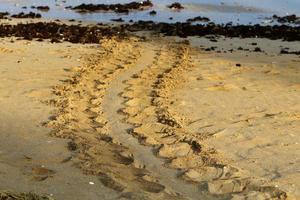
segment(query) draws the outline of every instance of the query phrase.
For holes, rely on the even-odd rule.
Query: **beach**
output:
[[[299,154],[300,103],[299,32],[298,27],[288,26],[261,27],[249,25],[241,26],[202,25],[138,22],[130,24],[103,23],[99,24],[90,21],[39,19],[9,19],[0,19],[0,80],[0,199],[88,199],[235,199],[300,199]],[[246,32],[249,27],[260,32]]]

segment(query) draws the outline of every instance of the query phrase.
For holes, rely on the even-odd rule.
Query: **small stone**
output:
[[[262,52],[262,50],[258,47],[257,46],[254,50],[254,52]]]
[[[153,10],[148,13],[151,15],[156,15],[158,13],[154,10]]]

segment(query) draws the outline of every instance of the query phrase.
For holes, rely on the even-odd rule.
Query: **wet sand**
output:
[[[195,38],[191,39],[191,45],[173,38],[150,37],[146,40],[132,36],[125,39],[113,38],[101,40],[99,45],[89,45],[64,43],[52,44],[46,40],[42,42],[17,40],[10,38],[2,39],[0,46],[1,59],[0,64],[1,75],[0,96],[1,121],[0,132],[2,139],[0,143],[0,190],[11,190],[17,192],[31,192],[50,195],[55,199],[243,199],[296,199],[299,195],[299,156],[297,131],[299,127],[299,55],[277,55],[281,45],[288,47],[290,43],[273,43],[277,47],[268,51],[268,42],[260,41],[260,47],[266,52],[254,53],[244,52],[215,54],[198,49],[200,39]],[[232,45],[220,42],[218,46],[230,49]],[[204,41],[202,47],[210,47],[211,43]],[[297,42],[290,44],[291,49],[297,48]],[[238,39],[233,39],[232,43],[237,44]]]

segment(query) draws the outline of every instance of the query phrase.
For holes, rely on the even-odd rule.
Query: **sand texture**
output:
[[[1,73],[0,98],[1,114],[0,135],[3,139],[0,143],[0,188],[23,192],[33,191],[40,194],[51,194],[54,199],[251,199],[296,199],[299,195],[299,138],[297,134],[300,116],[299,69],[299,60],[285,57],[273,65],[274,58],[266,58],[264,63],[255,60],[256,53],[245,59],[236,60],[203,52],[190,46],[185,42],[176,42],[170,39],[155,38],[146,41],[136,37],[124,39],[113,38],[101,40],[99,45],[71,45],[67,43],[55,44],[17,41],[13,43],[3,39],[0,48],[0,53],[5,59],[0,60]],[[235,66],[238,61],[242,66]]]

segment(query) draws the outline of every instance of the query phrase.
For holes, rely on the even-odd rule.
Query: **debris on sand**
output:
[[[184,8],[180,3],[176,2],[175,3],[171,3],[173,4],[167,6],[168,8],[178,10],[184,9]]]
[[[110,11],[118,13],[128,13],[133,10],[144,10],[148,8],[153,6],[152,2],[149,0],[145,0],[147,1],[137,2],[132,2],[124,4],[83,4],[73,7],[66,7],[79,12],[89,12],[106,11]]]
[[[209,18],[205,17],[198,16],[198,17],[191,18],[187,19],[187,22],[208,22],[211,20]]]
[[[40,18],[42,17],[41,14],[37,13],[31,12],[27,14],[26,14],[23,12],[22,12],[18,14],[11,15],[12,18]]]
[[[167,36],[177,36],[185,38],[189,36],[199,36],[216,35],[220,35],[228,37],[251,38],[266,38],[274,40],[278,39],[282,39],[286,41],[300,41],[300,27],[295,27],[282,25],[280,26],[276,25],[272,26],[250,25],[220,25],[212,23],[206,24],[202,24],[180,23],[181,22],[173,23],[156,23],[152,21],[139,21],[135,23],[126,27],[127,30],[134,31],[148,30],[155,31],[162,33]]]
[[[38,195],[33,193],[19,193],[19,194],[7,191],[0,191],[0,200],[52,200],[54,199],[50,197],[45,195],[41,196]]]

